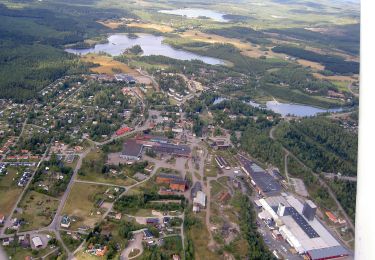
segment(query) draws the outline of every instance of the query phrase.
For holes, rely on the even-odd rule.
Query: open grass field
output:
[[[81,180],[95,182],[112,184],[122,186],[129,186],[134,184],[138,182],[136,180],[127,177],[123,174],[117,177],[107,176],[103,174],[94,172],[90,172],[89,174],[83,176],[81,175],[78,176],[78,179]]]
[[[14,179],[17,175],[16,176],[17,171],[15,168],[9,167],[8,168],[8,174],[0,177],[0,213],[4,214],[5,216],[9,215],[13,207],[22,191],[22,188],[18,187],[16,182]]]
[[[305,67],[311,67],[313,69],[320,71],[320,70],[324,70],[325,66],[324,66],[321,64],[317,62],[310,61],[302,59],[298,59],[297,62],[301,65]]]
[[[98,208],[95,205],[96,202],[95,195],[99,194],[103,194],[109,187],[102,185],[97,185],[82,183],[75,183],[72,188],[66,203],[63,210],[63,214],[71,216],[76,216],[78,220],[72,223],[71,227],[72,229],[77,228],[83,225],[86,225],[91,227],[95,225],[96,222],[100,220],[101,215],[97,215]]]
[[[357,80],[358,78],[358,76],[344,76],[342,75],[326,76],[319,73],[313,73],[313,76],[319,79],[323,79],[331,81],[342,81],[353,82]]]
[[[100,66],[92,68],[91,67],[91,71],[97,73],[107,74],[112,75],[119,72],[114,72],[117,71],[121,71],[121,72],[133,75],[140,75],[137,71],[132,69],[125,64],[118,61],[113,60],[113,58],[109,56],[94,54],[88,54],[80,58],[85,62],[91,62]]]
[[[40,258],[53,250],[55,250],[48,247],[36,251],[34,251],[38,253],[35,255],[34,256],[33,251],[31,248],[25,249],[20,247],[16,247],[16,248],[8,246],[9,247],[4,247],[4,249],[7,253],[9,257],[12,257],[12,259],[28,259],[25,257],[30,256],[32,256],[36,258],[37,260],[40,256]]]
[[[173,31],[174,31],[174,27],[173,29],[171,26],[159,24],[153,23],[130,23],[126,25],[129,27],[133,27],[147,29],[152,29],[165,33],[169,33]]]
[[[48,226],[52,220],[59,204],[59,200],[53,197],[33,191],[28,191],[18,206],[18,207],[22,209],[22,213],[18,212],[14,216],[18,218],[23,218],[26,222],[26,224],[21,226],[21,231],[34,230],[39,228]]]
[[[254,58],[257,58],[264,55],[269,58],[275,58],[281,55],[274,53],[270,50],[266,52],[260,50],[259,46],[255,47],[251,44],[242,42],[238,39],[234,39],[221,36],[213,34],[204,33],[196,30],[190,30],[181,34],[182,37],[194,41],[199,41],[209,43],[227,43],[233,45],[240,50],[243,55]]]
[[[205,212],[204,214],[203,212],[196,215],[200,220],[203,223],[199,225],[195,225],[188,231],[189,235],[193,241],[194,247],[195,259],[221,259],[221,257],[217,254],[213,252],[208,248],[209,234],[209,233],[206,226],[204,225],[205,221]]]
[[[103,259],[102,257],[98,257],[87,253],[83,251],[78,252],[75,256],[75,259],[80,260],[96,260]]]

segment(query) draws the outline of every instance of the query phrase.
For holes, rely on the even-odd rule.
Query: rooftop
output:
[[[245,171],[249,174],[251,178],[263,193],[265,193],[268,195],[278,195],[281,191],[281,185],[269,174],[265,171],[259,166],[251,161],[243,157],[239,157]]]
[[[138,144],[135,140],[131,139],[125,142],[123,146],[122,154],[128,156],[132,156],[136,157],[139,156],[142,151],[143,146],[142,144]]]
[[[279,227],[281,233],[288,236],[289,240],[292,241],[297,251],[301,253],[313,250],[330,248],[340,246],[339,243],[317,218],[309,222],[302,214],[303,208],[303,203],[291,195],[287,195],[285,196],[275,196],[264,199],[260,199],[259,201],[262,205],[264,209],[276,222]],[[283,203],[286,207],[284,216],[277,215],[277,207],[279,203]]]

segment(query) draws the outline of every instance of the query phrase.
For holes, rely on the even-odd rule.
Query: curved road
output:
[[[291,156],[295,159],[304,167],[311,170],[312,173],[318,178],[319,182],[320,185],[324,187],[335,202],[339,210],[343,215],[348,224],[352,230],[356,230],[351,220],[344,209],[343,208],[339,201],[338,201],[336,196],[332,190],[326,182],[321,177],[321,176],[313,171],[308,167],[298,158],[280,143],[282,145],[284,152],[288,153],[290,157]],[[271,139],[277,141],[274,136],[274,131],[276,126],[274,126],[270,131],[269,136]]]

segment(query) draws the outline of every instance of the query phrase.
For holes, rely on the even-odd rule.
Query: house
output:
[[[143,145],[136,142],[135,140],[131,139],[129,140],[128,140],[124,143],[122,152],[120,156],[122,158],[129,160],[140,160],[143,148]]]
[[[158,225],[159,223],[159,219],[157,218],[147,218],[146,220],[146,224],[154,225]]]
[[[8,238],[4,238],[2,242],[2,245],[5,246],[9,246],[10,244],[10,239]]]
[[[66,215],[62,217],[61,224],[60,222],[61,227],[65,228],[69,228],[71,223],[71,221],[69,217],[70,216],[66,216]]]
[[[32,238],[32,242],[35,248],[39,248],[43,247],[43,243],[39,236],[34,237]]]
[[[153,237],[152,233],[147,229],[146,228],[143,232],[144,236],[144,239],[152,239]]]

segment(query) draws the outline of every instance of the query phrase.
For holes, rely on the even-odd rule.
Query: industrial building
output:
[[[147,135],[136,136],[136,142],[143,145],[144,147],[148,147],[157,153],[167,154],[175,156],[184,157],[190,157],[191,153],[191,149],[188,145],[184,145],[171,143],[171,141],[167,138],[159,136]]]
[[[242,168],[245,173],[251,178],[251,182],[255,187],[257,189],[258,193],[263,195],[266,196],[272,196],[279,195],[281,191],[281,186],[276,179],[269,174],[263,169],[259,166],[253,162],[242,156],[239,156],[239,159],[242,165]]]
[[[168,144],[160,143],[162,144],[157,144],[152,146],[152,150],[156,152],[157,153],[162,153],[176,156],[185,157],[190,157],[191,153],[191,151],[190,147],[186,145],[182,145]]]
[[[202,191],[202,187],[201,182],[197,181],[198,182],[195,182],[191,190],[191,197],[192,199],[196,197],[198,191]]]
[[[168,174],[159,174],[156,179],[156,183],[161,184],[159,183],[164,183],[169,184],[169,186],[171,190],[184,192],[187,188],[188,187],[187,182],[186,180],[182,179],[182,177],[174,175]]]
[[[216,156],[215,159],[216,162],[221,169],[222,169],[228,166],[228,164],[224,158],[220,156]]]
[[[200,207],[205,208],[206,206],[206,196],[204,192],[200,191],[198,191],[195,198],[193,199],[193,203],[200,206]]]
[[[258,217],[265,221],[274,223],[273,229],[278,230],[282,236],[299,254],[304,255],[309,259],[313,260],[328,259],[332,259],[340,257],[347,256],[348,252],[332,235],[315,216],[316,210],[316,205],[311,201],[307,201],[303,204],[292,195],[283,194],[282,196],[275,196],[261,199],[255,202],[261,205],[262,210],[258,215]]]
[[[143,146],[142,144],[138,144],[135,140],[131,139],[129,140],[128,140],[124,143],[122,152],[120,156],[122,158],[129,160],[140,160],[143,148]]]

